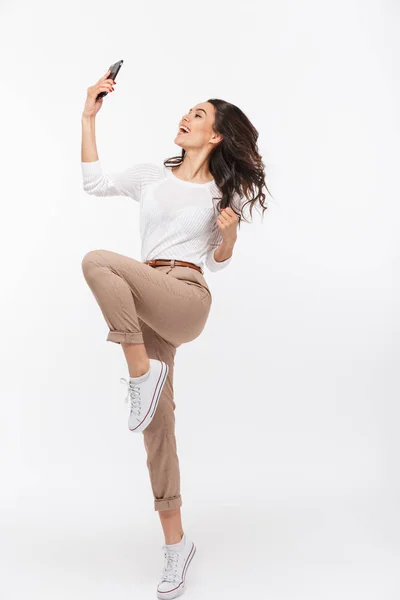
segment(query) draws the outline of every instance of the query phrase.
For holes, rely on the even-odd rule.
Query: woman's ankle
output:
[[[130,378],[131,377],[139,377],[145,374],[149,371],[150,367],[150,362],[149,360],[146,362],[142,363],[133,365],[128,368]]]
[[[182,541],[184,533],[183,531],[180,533],[172,534],[168,536],[165,536],[165,544],[168,545],[176,544]]]

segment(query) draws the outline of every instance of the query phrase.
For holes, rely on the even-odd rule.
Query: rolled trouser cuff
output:
[[[127,343],[140,344],[144,343],[143,336],[141,332],[124,332],[110,331],[107,337],[107,341],[118,343]]]
[[[156,511],[160,511],[178,508],[182,506],[182,496],[178,496],[173,498],[167,499],[158,499],[154,500],[154,510]]]

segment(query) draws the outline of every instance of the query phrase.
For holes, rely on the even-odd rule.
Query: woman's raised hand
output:
[[[109,92],[114,91],[114,87],[113,87],[116,82],[108,77],[111,72],[110,68],[105,75],[99,79],[97,83],[87,88],[87,96],[83,112],[81,117],[94,117],[98,112],[102,106],[103,101],[103,97],[96,100],[96,98],[99,93],[104,91]]]

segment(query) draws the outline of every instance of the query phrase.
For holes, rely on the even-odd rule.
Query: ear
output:
[[[223,136],[220,134],[214,134],[211,139],[210,142],[211,143],[216,144],[220,143],[223,139]]]

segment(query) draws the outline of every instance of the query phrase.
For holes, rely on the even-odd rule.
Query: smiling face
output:
[[[215,145],[222,140],[222,136],[214,132],[213,127],[215,119],[215,108],[213,104],[208,102],[203,102],[190,109],[188,113],[184,115],[178,125],[178,131],[174,141],[178,145],[185,149],[186,152],[189,149],[199,149],[210,146],[210,150],[214,149]],[[182,130],[181,126],[189,130],[187,133]]]

